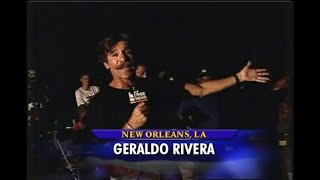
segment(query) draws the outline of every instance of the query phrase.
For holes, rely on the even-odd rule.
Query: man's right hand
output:
[[[133,129],[137,129],[144,125],[147,120],[148,107],[145,102],[141,102],[135,107],[129,120],[127,123],[131,126],[132,126]]]

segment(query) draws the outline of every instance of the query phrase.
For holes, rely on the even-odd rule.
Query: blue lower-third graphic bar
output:
[[[210,162],[220,160],[223,158],[228,159],[228,157],[233,157],[230,159],[238,158],[267,157],[270,149],[270,145],[268,140],[268,136],[258,131],[239,131],[237,135],[232,139],[220,140],[211,139],[187,140],[175,139],[177,140],[157,139],[144,140],[118,139],[113,140],[107,139],[103,140],[98,143],[89,144],[85,154],[92,157],[96,157],[104,159],[120,159],[128,161],[160,160],[174,160]]]
[[[153,129],[145,130],[119,130],[99,129],[95,129],[91,131],[93,132],[93,134],[99,139],[126,139],[137,140],[160,139],[168,139],[180,140],[178,139],[184,140],[199,139],[197,140],[206,139],[231,139],[236,136],[238,130],[233,129],[223,130],[203,130],[199,129],[195,130],[151,130]]]

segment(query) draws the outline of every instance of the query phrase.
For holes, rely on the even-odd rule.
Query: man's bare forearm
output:
[[[192,95],[201,97],[209,94],[218,92],[237,84],[237,81],[235,77],[233,76],[231,76],[229,77],[217,80],[213,80],[197,84],[193,84],[187,83],[185,85],[185,89],[189,91]]]

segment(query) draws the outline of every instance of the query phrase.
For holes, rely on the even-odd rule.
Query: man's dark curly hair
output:
[[[97,51],[98,53],[99,62],[105,62],[106,56],[110,51],[112,47],[120,41],[127,41],[128,43],[128,35],[124,33],[112,33],[104,39],[98,43]]]

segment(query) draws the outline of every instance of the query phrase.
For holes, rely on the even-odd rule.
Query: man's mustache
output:
[[[133,68],[134,67],[133,63],[129,62],[125,62],[123,63],[122,63],[116,66],[115,68],[117,69],[130,68],[130,67]]]

